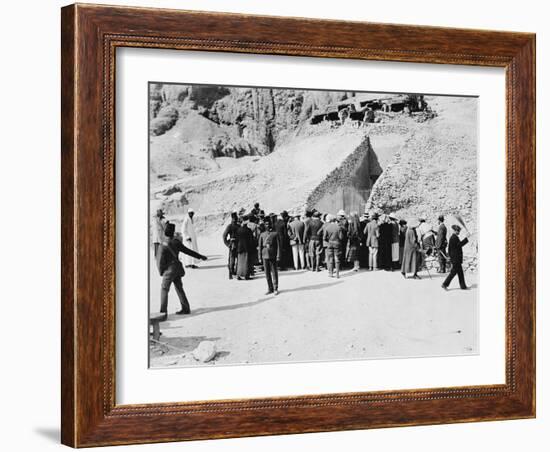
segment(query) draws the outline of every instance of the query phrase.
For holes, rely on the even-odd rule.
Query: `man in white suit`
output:
[[[188,207],[187,214],[184,219],[182,224],[181,231],[182,236],[184,245],[189,248],[198,253],[198,246],[197,237],[194,225],[193,219],[194,215],[194,210]],[[187,268],[197,268],[198,259],[188,255],[184,255],[184,263]]]

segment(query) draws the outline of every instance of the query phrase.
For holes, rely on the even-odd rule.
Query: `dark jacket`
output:
[[[255,247],[254,238],[252,230],[245,224],[242,224],[238,229],[236,233],[237,253],[248,253],[254,251]]]
[[[265,259],[271,260],[275,260],[279,261],[281,257],[281,250],[279,238],[277,233],[273,231],[264,231],[259,238],[259,243],[258,252],[260,260]]]
[[[181,263],[177,257],[180,252],[189,255],[198,259],[204,259],[205,257],[199,253],[195,252],[195,251],[184,246],[180,240],[176,238],[173,238],[161,243],[157,256],[157,265],[160,275],[162,275],[172,266],[176,266],[181,267]]]
[[[223,233],[223,239],[225,246],[227,246],[231,251],[236,250],[236,237],[239,226],[237,223],[231,222],[225,229]]]
[[[283,219],[279,219],[275,222],[274,227],[274,231],[279,235],[279,239],[281,243],[281,247],[285,249],[287,249],[290,245],[290,240],[288,234],[287,226],[287,222]]]
[[[319,233],[323,225],[322,221],[318,218],[314,217],[305,225],[304,235],[305,237],[305,241],[315,240],[316,241],[321,241],[323,237],[319,237]]]
[[[291,244],[301,244],[305,243],[304,236],[305,226],[304,222],[295,219],[288,224],[288,232]]]
[[[464,238],[461,242],[457,234],[452,234],[449,240],[448,252],[450,259],[453,264],[462,264],[463,260],[463,252],[462,247],[468,243],[468,238]]]
[[[444,223],[440,223],[437,234],[436,242],[435,243],[435,247],[439,250],[445,251],[445,250],[447,246],[447,229]]]
[[[323,240],[327,245],[328,248],[340,248],[344,236],[343,231],[340,225],[336,222],[332,222],[325,225],[323,235]]]

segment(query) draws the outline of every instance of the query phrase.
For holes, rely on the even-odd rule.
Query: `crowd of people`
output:
[[[458,276],[460,289],[467,289],[462,266],[463,257],[462,248],[468,241],[468,237],[460,239],[461,225],[455,224],[451,225],[452,232],[449,239],[444,217],[440,214],[437,227],[433,227],[423,218],[406,221],[391,213],[370,212],[360,216],[356,211],[348,215],[342,209],[335,215],[311,209],[301,214],[290,214],[286,211],[266,214],[257,202],[250,211],[233,212],[229,223],[223,232],[222,239],[228,250],[228,279],[251,280],[257,272],[264,272],[267,284],[267,294],[279,294],[279,272],[291,269],[320,272],[325,269],[330,277],[339,278],[341,269],[349,269],[356,272],[365,267],[369,271],[400,271],[404,278],[420,279],[418,273],[424,266],[427,258],[437,262],[437,271],[444,274],[451,270],[441,286],[446,290],[454,277]],[[198,250],[197,237],[193,221],[194,211],[189,208],[181,226],[180,236],[176,236],[174,224],[166,221],[162,210],[157,210],[153,232],[154,253],[162,280],[161,289],[161,312],[167,313],[168,291],[173,283],[181,304],[181,309],[178,314],[190,313],[189,303],[183,289],[181,279],[185,273],[184,266],[179,259],[179,253],[185,254],[185,268],[196,268],[199,260],[207,260]]]
[[[425,258],[430,257],[438,262],[437,272],[446,273],[450,262],[452,270],[442,286],[445,290],[457,274],[461,289],[467,289],[462,268],[462,248],[469,239],[457,240],[462,228],[458,225],[452,225],[452,235],[449,241],[444,217],[439,215],[437,228],[432,227],[425,219],[411,220],[398,219],[395,214],[366,213],[360,216],[354,211],[348,215],[342,209],[335,215],[328,213],[324,214],[314,209],[293,215],[286,212],[265,214],[257,202],[249,212],[232,212],[230,224],[223,231],[223,240],[228,249],[228,278],[242,280],[251,279],[258,270],[265,272],[269,293],[278,294],[278,271],[290,269],[298,270],[304,269],[316,272],[326,269],[329,276],[339,278],[341,269],[350,268],[354,271],[364,268],[370,271],[384,270],[389,271],[400,270],[404,278],[420,279],[418,273],[424,266]]]

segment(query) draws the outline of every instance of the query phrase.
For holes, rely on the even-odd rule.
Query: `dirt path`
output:
[[[267,295],[265,279],[261,273],[250,281],[227,280],[226,251],[219,237],[209,238],[199,237],[199,247],[210,258],[199,269],[187,271],[183,284],[191,304],[192,314],[185,316],[174,315],[179,306],[175,291],[170,292],[168,321],[161,323],[162,341],[171,347],[151,346],[151,367],[205,365],[193,360],[190,353],[201,341],[210,340],[215,342],[219,354],[208,365],[302,361],[472,354],[478,351],[477,324],[478,307],[477,275],[467,272],[466,279],[472,290],[460,291],[456,280],[447,293],[441,289],[442,276],[421,272],[422,280],[404,280],[399,272],[342,272],[340,279],[330,279],[326,272],[288,271],[280,273],[279,296]],[[154,268],[151,274],[151,312],[159,312],[160,278]]]

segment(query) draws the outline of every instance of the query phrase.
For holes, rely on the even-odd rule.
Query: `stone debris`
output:
[[[216,356],[217,352],[216,346],[214,342],[210,341],[202,341],[192,352],[193,357],[198,361],[205,363],[210,361]]]

